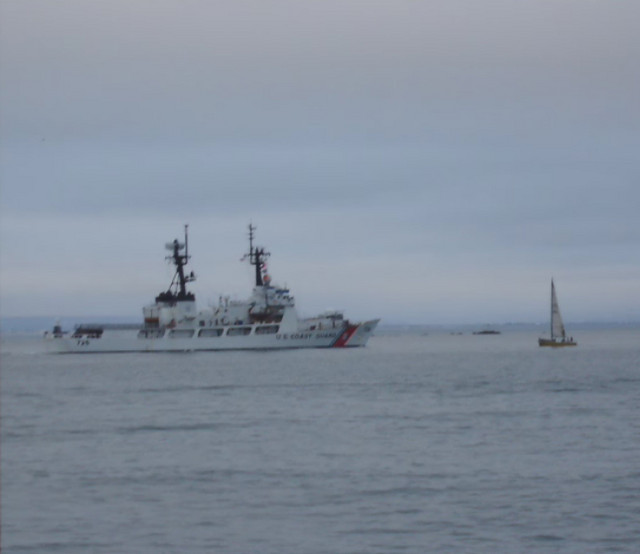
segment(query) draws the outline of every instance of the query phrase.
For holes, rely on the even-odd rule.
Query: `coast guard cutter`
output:
[[[72,332],[64,332],[59,325],[44,335],[51,350],[57,352],[81,353],[116,352],[209,351],[237,349],[276,349],[291,348],[350,347],[365,346],[380,319],[358,322],[349,322],[340,311],[329,311],[310,318],[300,318],[297,313],[294,299],[288,288],[275,286],[266,270],[265,259],[271,254],[253,244],[255,227],[249,224],[249,252],[244,257],[255,269],[255,285],[250,297],[243,301],[233,300],[229,297],[220,297],[218,305],[197,312],[195,295],[187,290],[187,284],[195,280],[195,273],[184,270],[190,259],[188,248],[188,226],[185,226],[184,243],[176,240],[166,245],[171,254],[167,258],[175,267],[175,273],[169,288],[156,296],[154,303],[143,308],[143,323],[135,325],[127,324],[80,324]]]

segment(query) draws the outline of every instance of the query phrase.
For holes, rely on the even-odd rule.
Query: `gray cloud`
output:
[[[2,2],[0,42],[2,181],[2,311],[7,314],[93,311],[134,312],[164,285],[161,245],[191,221],[198,270],[201,299],[229,288],[240,294],[237,259],[244,249],[244,227],[252,217],[266,243],[279,252],[272,262],[310,309],[327,303],[400,321],[534,319],[546,317],[547,282],[552,273],[562,279],[568,318],[636,318],[640,311],[639,266],[633,254],[640,243],[638,171],[638,5],[539,1],[532,5],[509,2],[306,2],[241,0],[231,3],[197,1],[97,2],[31,0]]]

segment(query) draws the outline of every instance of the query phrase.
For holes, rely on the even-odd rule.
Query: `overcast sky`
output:
[[[640,321],[640,2],[580,0],[493,1],[449,0],[3,0],[0,4],[1,148],[0,310],[3,316],[136,315],[171,279],[163,244],[182,235],[183,223],[190,223],[191,267],[199,277],[193,288],[202,307],[224,293],[245,297],[252,286],[250,269],[238,261],[247,248],[247,223],[256,224],[258,241],[273,253],[268,267],[276,282],[289,285],[304,316],[328,308],[345,309],[350,319],[381,317],[388,323],[544,322],[548,319],[550,278],[554,276],[565,321]]]

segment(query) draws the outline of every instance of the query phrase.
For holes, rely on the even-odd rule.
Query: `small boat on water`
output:
[[[187,284],[195,280],[195,274],[184,270],[189,261],[187,225],[183,244],[176,239],[165,247],[171,252],[167,259],[177,268],[169,288],[156,296],[154,303],[143,308],[143,321],[139,324],[80,324],[72,332],[64,332],[59,324],[44,336],[52,351],[73,353],[198,351],[223,350],[348,347],[365,346],[380,319],[358,322],[349,322],[340,311],[328,311],[311,318],[300,318],[297,313],[294,299],[288,288],[274,285],[266,269],[266,259],[271,254],[253,244],[255,226],[249,225],[249,252],[242,258],[255,267],[255,285],[249,299],[240,301],[221,296],[218,305],[197,312],[195,295],[187,290]]]
[[[551,285],[551,311],[550,338],[539,338],[538,341],[540,347],[554,347],[577,346],[577,342],[573,341],[573,337],[568,337],[561,316],[554,283],[552,278]]]

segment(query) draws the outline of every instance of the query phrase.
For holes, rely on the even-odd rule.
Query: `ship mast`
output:
[[[194,300],[193,294],[187,292],[186,287],[187,283],[195,281],[195,275],[193,271],[189,275],[185,275],[184,267],[186,266],[190,258],[188,251],[188,225],[184,225],[184,230],[185,236],[184,243],[180,243],[176,238],[173,242],[166,244],[166,248],[172,252],[166,259],[171,261],[176,268],[176,273],[175,273],[169,288],[166,292],[159,295],[157,300],[169,301],[184,300]],[[172,288],[177,289],[176,293],[172,292]]]
[[[253,243],[255,227],[250,223],[248,227],[249,229],[249,247],[250,245],[249,253],[244,255],[243,259],[249,259],[249,263],[255,266],[255,286],[258,287],[258,286],[262,287],[264,284],[262,273],[264,267],[265,259],[270,256],[270,253],[265,251],[264,247],[254,247]]]

